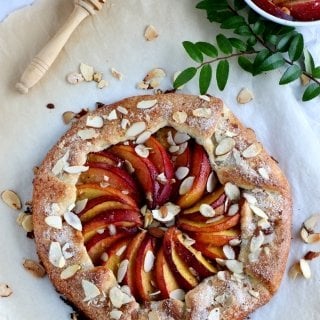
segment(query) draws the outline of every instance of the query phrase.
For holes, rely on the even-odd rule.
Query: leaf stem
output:
[[[232,54],[225,56],[214,58],[214,59],[202,62],[201,64],[196,67],[196,69],[200,69],[203,65],[214,63],[218,61],[223,60],[229,59],[235,57],[246,55],[255,54],[259,53],[259,51],[253,50],[249,51],[245,51]]]

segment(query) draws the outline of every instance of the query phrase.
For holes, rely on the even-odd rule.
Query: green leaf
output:
[[[213,45],[209,43],[205,42],[198,42],[195,44],[201,52],[210,57],[214,58],[218,56],[218,52],[217,48]]]
[[[201,9],[205,9],[220,10],[228,8],[228,5],[227,0],[214,0],[216,1],[209,0],[205,0],[200,2],[196,5],[196,8]]]
[[[302,99],[303,101],[307,101],[311,100],[320,95],[320,87],[317,83],[313,83],[309,85],[304,92]]]
[[[246,71],[252,74],[253,70],[253,63],[247,58],[243,56],[240,56],[238,59],[238,63],[241,68]]]
[[[312,75],[315,79],[316,78],[320,79],[320,66],[316,67],[315,67],[312,73]]]
[[[279,39],[280,38],[276,35],[272,34],[267,34],[264,38],[266,42],[271,43],[269,44],[276,45],[278,43]]]
[[[200,94],[206,94],[210,85],[212,77],[212,69],[210,64],[206,64],[201,68],[200,72],[199,81]]]
[[[266,58],[259,67],[259,70],[260,72],[269,71],[276,69],[282,66],[285,62],[283,56],[282,57],[281,53],[277,52]]]
[[[313,58],[310,52],[306,49],[305,48],[303,53],[304,55],[304,61],[306,72],[310,74],[313,74],[315,67],[314,59]]]
[[[217,66],[216,73],[216,77],[218,88],[222,91],[223,91],[227,83],[227,82],[229,75],[229,62],[226,60],[220,60]]]
[[[219,48],[223,53],[227,54],[231,54],[232,52],[232,46],[229,40],[222,34],[220,34],[216,36],[216,40]]]
[[[247,46],[246,43],[245,43],[241,40],[237,38],[229,38],[229,40],[232,46],[238,50],[241,51],[245,51],[247,50]]]
[[[302,72],[301,67],[297,65],[294,64],[288,68],[287,69],[281,78],[279,82],[280,86],[281,85],[287,84],[297,79],[301,76]]]
[[[245,21],[243,17],[241,16],[233,16],[223,21],[220,27],[223,29],[235,29],[240,26],[245,25]]]
[[[257,38],[253,35],[249,37],[248,37],[247,41],[247,45],[250,47],[253,47],[257,42]]]
[[[257,74],[261,73],[260,69],[259,69],[262,64],[271,54],[271,52],[267,49],[262,49],[256,56],[253,63],[253,75],[257,75]]]
[[[250,29],[247,25],[243,25],[241,26],[240,26],[234,30],[234,33],[239,35],[246,36],[250,36],[252,35],[252,31]]]
[[[290,33],[283,35],[279,40],[276,46],[277,50],[281,52],[285,52],[288,51],[292,38],[298,33],[294,32],[290,32]]]
[[[277,30],[276,34],[281,35],[287,34],[290,33],[296,29],[294,27],[286,26],[281,26],[280,29]],[[279,27],[279,25],[274,26],[277,27]]]
[[[253,25],[252,29],[255,34],[260,35],[265,31],[265,25],[263,21],[261,20],[259,20]]]
[[[200,51],[196,45],[189,41],[184,41],[183,44],[184,47],[189,56],[195,61],[199,63],[202,63],[203,61],[203,55],[201,51]]]
[[[302,35],[300,34],[296,34],[298,35],[295,35],[291,42],[288,53],[291,60],[291,61],[295,61],[299,59],[301,56],[303,52],[304,46],[304,40]]]
[[[175,80],[173,85],[176,90],[188,82],[196,75],[197,71],[198,70],[194,67],[191,67],[184,70],[179,74]]]
[[[207,11],[207,17],[210,22],[216,22],[221,23],[227,19],[236,15],[232,12],[228,10],[220,11],[215,11],[209,10],[211,11]]]

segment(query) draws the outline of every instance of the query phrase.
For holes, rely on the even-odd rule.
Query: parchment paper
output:
[[[16,191],[24,201],[31,200],[33,167],[39,164],[49,149],[68,128],[62,121],[62,112],[69,110],[78,111],[83,107],[94,108],[95,101],[112,102],[131,95],[145,93],[134,87],[151,68],[163,67],[169,75],[162,85],[162,89],[169,89],[171,78],[174,72],[192,64],[185,54],[181,44],[182,40],[201,41],[213,41],[219,30],[205,19],[204,13],[194,8],[197,1],[143,0],[123,0],[111,1],[94,17],[87,18],[76,31],[57,60],[44,79],[26,95],[21,95],[14,90],[14,85],[31,59],[51,37],[72,11],[73,2],[64,0],[37,0],[33,5],[9,16],[0,26],[0,98],[0,190],[11,189]],[[213,84],[209,93],[221,97],[244,123],[255,130],[258,137],[272,156],[277,159],[291,183],[294,201],[293,240],[288,266],[304,255],[309,250],[319,250],[319,246],[304,245],[298,235],[301,224],[310,215],[320,212],[320,187],[319,98],[309,103],[300,103],[301,89],[299,84],[281,87],[277,84],[280,76],[278,71],[253,78],[239,69],[234,60],[230,80],[225,91],[220,93]],[[17,213],[0,202],[0,282],[8,283],[13,288],[13,295],[7,298],[0,298],[0,320],[69,319],[71,309],[61,301],[47,278],[38,280],[22,269],[23,258],[36,258],[35,245],[16,224]],[[299,279],[295,281],[289,280],[286,273],[279,291],[269,304],[252,314],[251,320],[318,320],[320,316],[320,259],[311,262],[313,276],[310,280]],[[75,86],[66,83],[65,77],[69,72],[77,70],[80,62],[91,64],[110,82],[109,88],[98,90],[95,83],[85,83]],[[246,105],[237,105],[236,95],[244,87],[251,89],[255,96],[254,100]],[[143,37],[144,29],[149,24],[153,24],[159,32],[159,38],[152,42],[146,42]],[[320,29],[305,30],[312,50],[319,53],[320,47],[316,42]],[[111,66],[124,73],[124,81],[115,80],[110,74]],[[198,94],[197,82],[184,87],[183,92]],[[50,102],[56,107],[50,110],[45,107]]]

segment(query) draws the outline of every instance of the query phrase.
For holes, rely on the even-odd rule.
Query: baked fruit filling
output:
[[[212,168],[207,154],[203,147],[187,134],[175,131],[173,128],[165,127],[153,134],[142,134],[134,141],[120,143],[100,152],[88,154],[86,165],[90,168],[81,174],[77,183],[77,201],[75,209],[83,225],[82,231],[87,251],[95,266],[104,266],[113,272],[119,284],[128,286],[133,296],[140,302],[159,300],[170,298],[183,299],[186,292],[195,287],[204,279],[226,268],[225,260],[230,264],[229,268],[236,267],[240,242],[240,217],[241,201],[239,188],[231,183],[224,185],[220,184]]]

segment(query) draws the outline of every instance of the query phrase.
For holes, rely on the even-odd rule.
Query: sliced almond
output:
[[[97,82],[98,83],[101,81],[103,76],[101,72],[94,72],[93,77],[93,81]]]
[[[242,195],[247,201],[250,205],[251,204],[255,205],[257,203],[257,199],[251,194],[246,192],[245,191]]]
[[[180,147],[176,145],[173,145],[169,147],[169,152],[171,153],[175,153],[179,151],[180,149]]]
[[[109,114],[104,117],[105,119],[110,121],[118,119],[117,113],[115,109],[113,110],[109,113]]]
[[[1,193],[1,197],[4,203],[8,206],[13,209],[20,210],[22,206],[21,203],[21,201],[19,197],[14,191],[10,190],[6,190]]]
[[[259,292],[252,289],[249,289],[248,292],[251,296],[258,299],[260,297],[260,293]]]
[[[233,216],[239,212],[239,204],[235,203],[236,204],[233,204],[229,207],[227,215],[229,216]]]
[[[93,80],[93,77],[94,71],[93,67],[83,63],[81,63],[80,66],[80,71],[85,81],[89,81],[88,82]]]
[[[82,278],[82,282],[81,282],[84,293],[84,297],[83,301],[88,301],[92,300],[100,295],[101,293],[98,287],[93,283],[87,280],[83,279]]]
[[[117,231],[116,226],[114,224],[110,224],[109,226],[108,224],[108,229],[111,236],[112,236],[116,235]]]
[[[74,112],[70,111],[67,111],[63,113],[62,117],[65,124],[67,124],[71,123],[71,121],[75,118],[76,114]]]
[[[218,308],[213,308],[215,309],[211,310],[208,316],[207,320],[220,320],[220,309]]]
[[[121,306],[128,303],[132,301],[132,297],[130,297],[127,293],[123,292],[120,288],[116,287],[112,287],[109,292],[109,297],[112,304],[115,308],[121,308]]]
[[[24,268],[31,273],[36,277],[43,278],[46,274],[46,272],[43,266],[39,263],[33,260],[29,259],[25,259],[23,263]]]
[[[127,130],[126,133],[126,137],[135,137],[142,133],[146,128],[146,123],[142,121],[140,122],[136,122],[131,125]]]
[[[304,259],[300,259],[299,264],[300,264],[300,268],[303,276],[307,279],[311,278],[311,270],[308,262]]]
[[[25,216],[22,221],[21,224],[24,230],[24,231],[28,232],[32,232],[34,228],[33,223],[32,215],[29,214]]]
[[[294,280],[298,277],[296,276],[298,276],[302,274],[300,266],[300,263],[296,263],[292,265],[288,272],[289,277]]]
[[[8,285],[4,283],[0,283],[0,297],[8,297],[13,293],[12,289]]]
[[[63,256],[61,247],[59,242],[51,242],[49,250],[49,260],[51,264],[58,268],[63,268],[66,262],[64,256]]]
[[[229,241],[229,245],[232,246],[239,246],[237,245],[241,244],[241,240],[236,238],[237,239],[233,239]]]
[[[103,80],[99,81],[97,87],[100,89],[102,89],[109,86],[108,80],[107,82],[105,79],[101,79]]]
[[[148,25],[145,30],[144,35],[144,36],[147,41],[151,41],[156,39],[159,35],[157,31],[153,25]]]
[[[126,115],[128,114],[128,110],[124,107],[120,105],[121,106],[117,106],[116,110],[121,113],[121,114]]]
[[[300,232],[300,236],[302,240],[306,243],[309,243],[309,238],[308,240],[309,235],[308,231],[303,227],[304,228],[301,228]]]
[[[108,254],[105,252],[101,255],[100,259],[104,262],[107,262],[109,258]]]
[[[145,257],[144,264],[144,270],[146,273],[150,272],[153,268],[155,260],[155,257],[152,251],[148,250]]]
[[[229,153],[234,148],[236,143],[234,139],[232,138],[226,137],[228,138],[224,138],[220,141],[215,150],[215,154],[218,156],[224,155]]]
[[[134,148],[136,154],[140,157],[144,158],[148,158],[149,154],[149,148],[148,148],[144,145],[143,144],[139,144],[135,146],[135,150]]]
[[[66,173],[73,174],[77,174],[88,171],[89,167],[87,166],[67,166],[63,169]]]
[[[25,212],[21,211],[20,213],[19,211],[19,214],[16,219],[17,224],[20,226],[22,226],[22,222],[24,218],[27,214]]]
[[[185,299],[185,291],[181,289],[176,289],[172,291],[171,291],[169,295],[170,298],[173,299],[179,300],[182,301]]]
[[[117,275],[117,279],[118,283],[121,283],[123,280],[126,274],[128,269],[129,261],[130,260],[126,259],[122,261],[121,262],[118,269]]]
[[[214,190],[217,184],[217,182],[218,182],[214,171],[212,171],[209,176],[207,181],[206,188],[206,189],[208,193],[212,193]]]
[[[120,123],[121,128],[125,130],[130,124],[129,120],[125,118],[121,120],[121,125]]]
[[[155,99],[153,100],[143,100],[138,103],[137,106],[138,109],[148,109],[154,107],[158,102],[159,101]]]
[[[113,77],[119,80],[123,80],[123,76],[124,78],[123,74],[114,68],[110,68],[112,69],[110,70]]]
[[[66,78],[67,82],[71,84],[76,84],[80,83],[84,81],[84,78],[82,74],[77,72],[71,72],[73,73],[69,73]]]
[[[45,222],[48,226],[58,229],[62,229],[62,220],[61,216],[49,216],[45,218]]]
[[[174,136],[174,140],[176,144],[181,144],[186,142],[190,140],[192,138],[186,133],[180,132],[176,132]]]
[[[311,233],[315,231],[314,230],[316,226],[320,219],[320,214],[317,214],[313,215],[306,220],[305,220],[303,224],[307,231]]]
[[[161,320],[161,319],[157,311],[155,310],[153,310],[149,312],[148,315],[148,320]]]
[[[255,252],[259,250],[260,249],[264,242],[264,235],[262,231],[259,231],[259,235],[257,236],[253,236],[250,243],[250,252]]]
[[[121,310],[113,309],[112,311],[111,309],[109,316],[110,314],[110,319],[115,320],[120,320],[121,317],[123,313]]]
[[[156,180],[162,184],[167,184],[168,182],[168,180],[166,176],[165,177],[165,173],[161,172],[163,173],[161,173],[157,176]]]
[[[190,176],[186,178],[182,181],[182,182],[179,188],[179,195],[184,195],[191,190],[192,186],[194,182],[195,178],[194,176]]]
[[[239,200],[240,196],[240,189],[234,184],[230,182],[227,182],[224,187],[224,190],[227,197],[232,201],[234,201]]]
[[[166,73],[164,69],[159,68],[155,68],[148,72],[143,81],[146,83],[150,83],[151,87],[152,86],[151,81],[158,79],[160,82],[166,75]]]
[[[119,256],[121,256],[125,251],[127,247],[125,244],[124,246],[123,246],[116,251],[116,255]]]
[[[179,145],[179,149],[177,153],[179,155],[184,153],[188,146],[188,142],[185,142]]]
[[[83,129],[78,131],[77,134],[82,140],[89,140],[97,137],[99,134],[95,129],[91,128],[89,129]]]
[[[245,158],[250,158],[255,157],[261,153],[262,149],[262,145],[259,143],[253,143],[243,151],[242,152],[242,156]]]
[[[78,200],[75,204],[75,206],[73,210],[76,214],[78,214],[85,209],[86,206],[88,202],[88,199],[81,199],[83,200]]]
[[[72,212],[68,211],[64,213],[64,218],[65,220],[70,226],[79,231],[82,231],[82,224],[80,218],[75,214]]]
[[[209,218],[211,218],[215,216],[215,211],[211,205],[207,204],[201,204],[199,210],[202,216]]]
[[[70,244],[69,243],[65,243],[62,248],[62,252],[63,256],[65,259],[69,259],[73,257],[74,255],[74,253],[72,249]]]
[[[205,101],[210,102],[210,97],[206,95],[199,95],[199,97],[200,99]]]
[[[252,263],[258,262],[259,260],[260,255],[262,251],[262,249],[261,248],[257,250],[252,252],[248,255],[249,262]]]
[[[193,112],[192,112],[195,117],[206,118],[211,118],[212,116],[212,110],[209,108],[196,108],[198,109],[194,109]]]
[[[136,141],[137,144],[143,144],[145,142],[151,137],[152,133],[153,132],[147,131],[142,132],[137,138]]]
[[[188,116],[186,112],[182,111],[177,111],[173,113],[172,117],[175,122],[179,124],[182,124],[186,122]]]
[[[320,242],[320,233],[315,233],[308,235],[308,241],[307,243],[313,244],[319,242]]]
[[[245,104],[249,102],[254,98],[253,94],[249,89],[245,88],[239,92],[239,93],[237,97],[237,102],[241,104]]]
[[[99,116],[87,116],[86,122],[86,126],[89,127],[95,128],[99,128],[103,127],[103,122],[104,124],[103,118]]]
[[[258,172],[261,176],[263,178],[266,180],[269,180],[270,176],[269,178],[269,174],[266,168],[262,167],[258,169]]]
[[[77,264],[74,264],[69,266],[61,272],[60,277],[63,281],[64,280],[68,279],[74,276],[81,268],[81,266]]]
[[[181,180],[185,178],[189,173],[190,169],[187,167],[185,167],[181,166],[183,167],[178,167],[175,173],[175,177],[179,180]]]
[[[241,274],[243,271],[243,263],[237,260],[227,260],[226,263],[227,268],[232,272],[234,273]]]
[[[256,215],[261,218],[268,220],[269,218],[265,212],[261,209],[255,205],[251,204],[250,203],[250,208],[253,212]]]
[[[235,252],[233,248],[229,245],[224,245],[223,247],[223,251],[227,259],[232,260],[236,259],[235,258]]]

